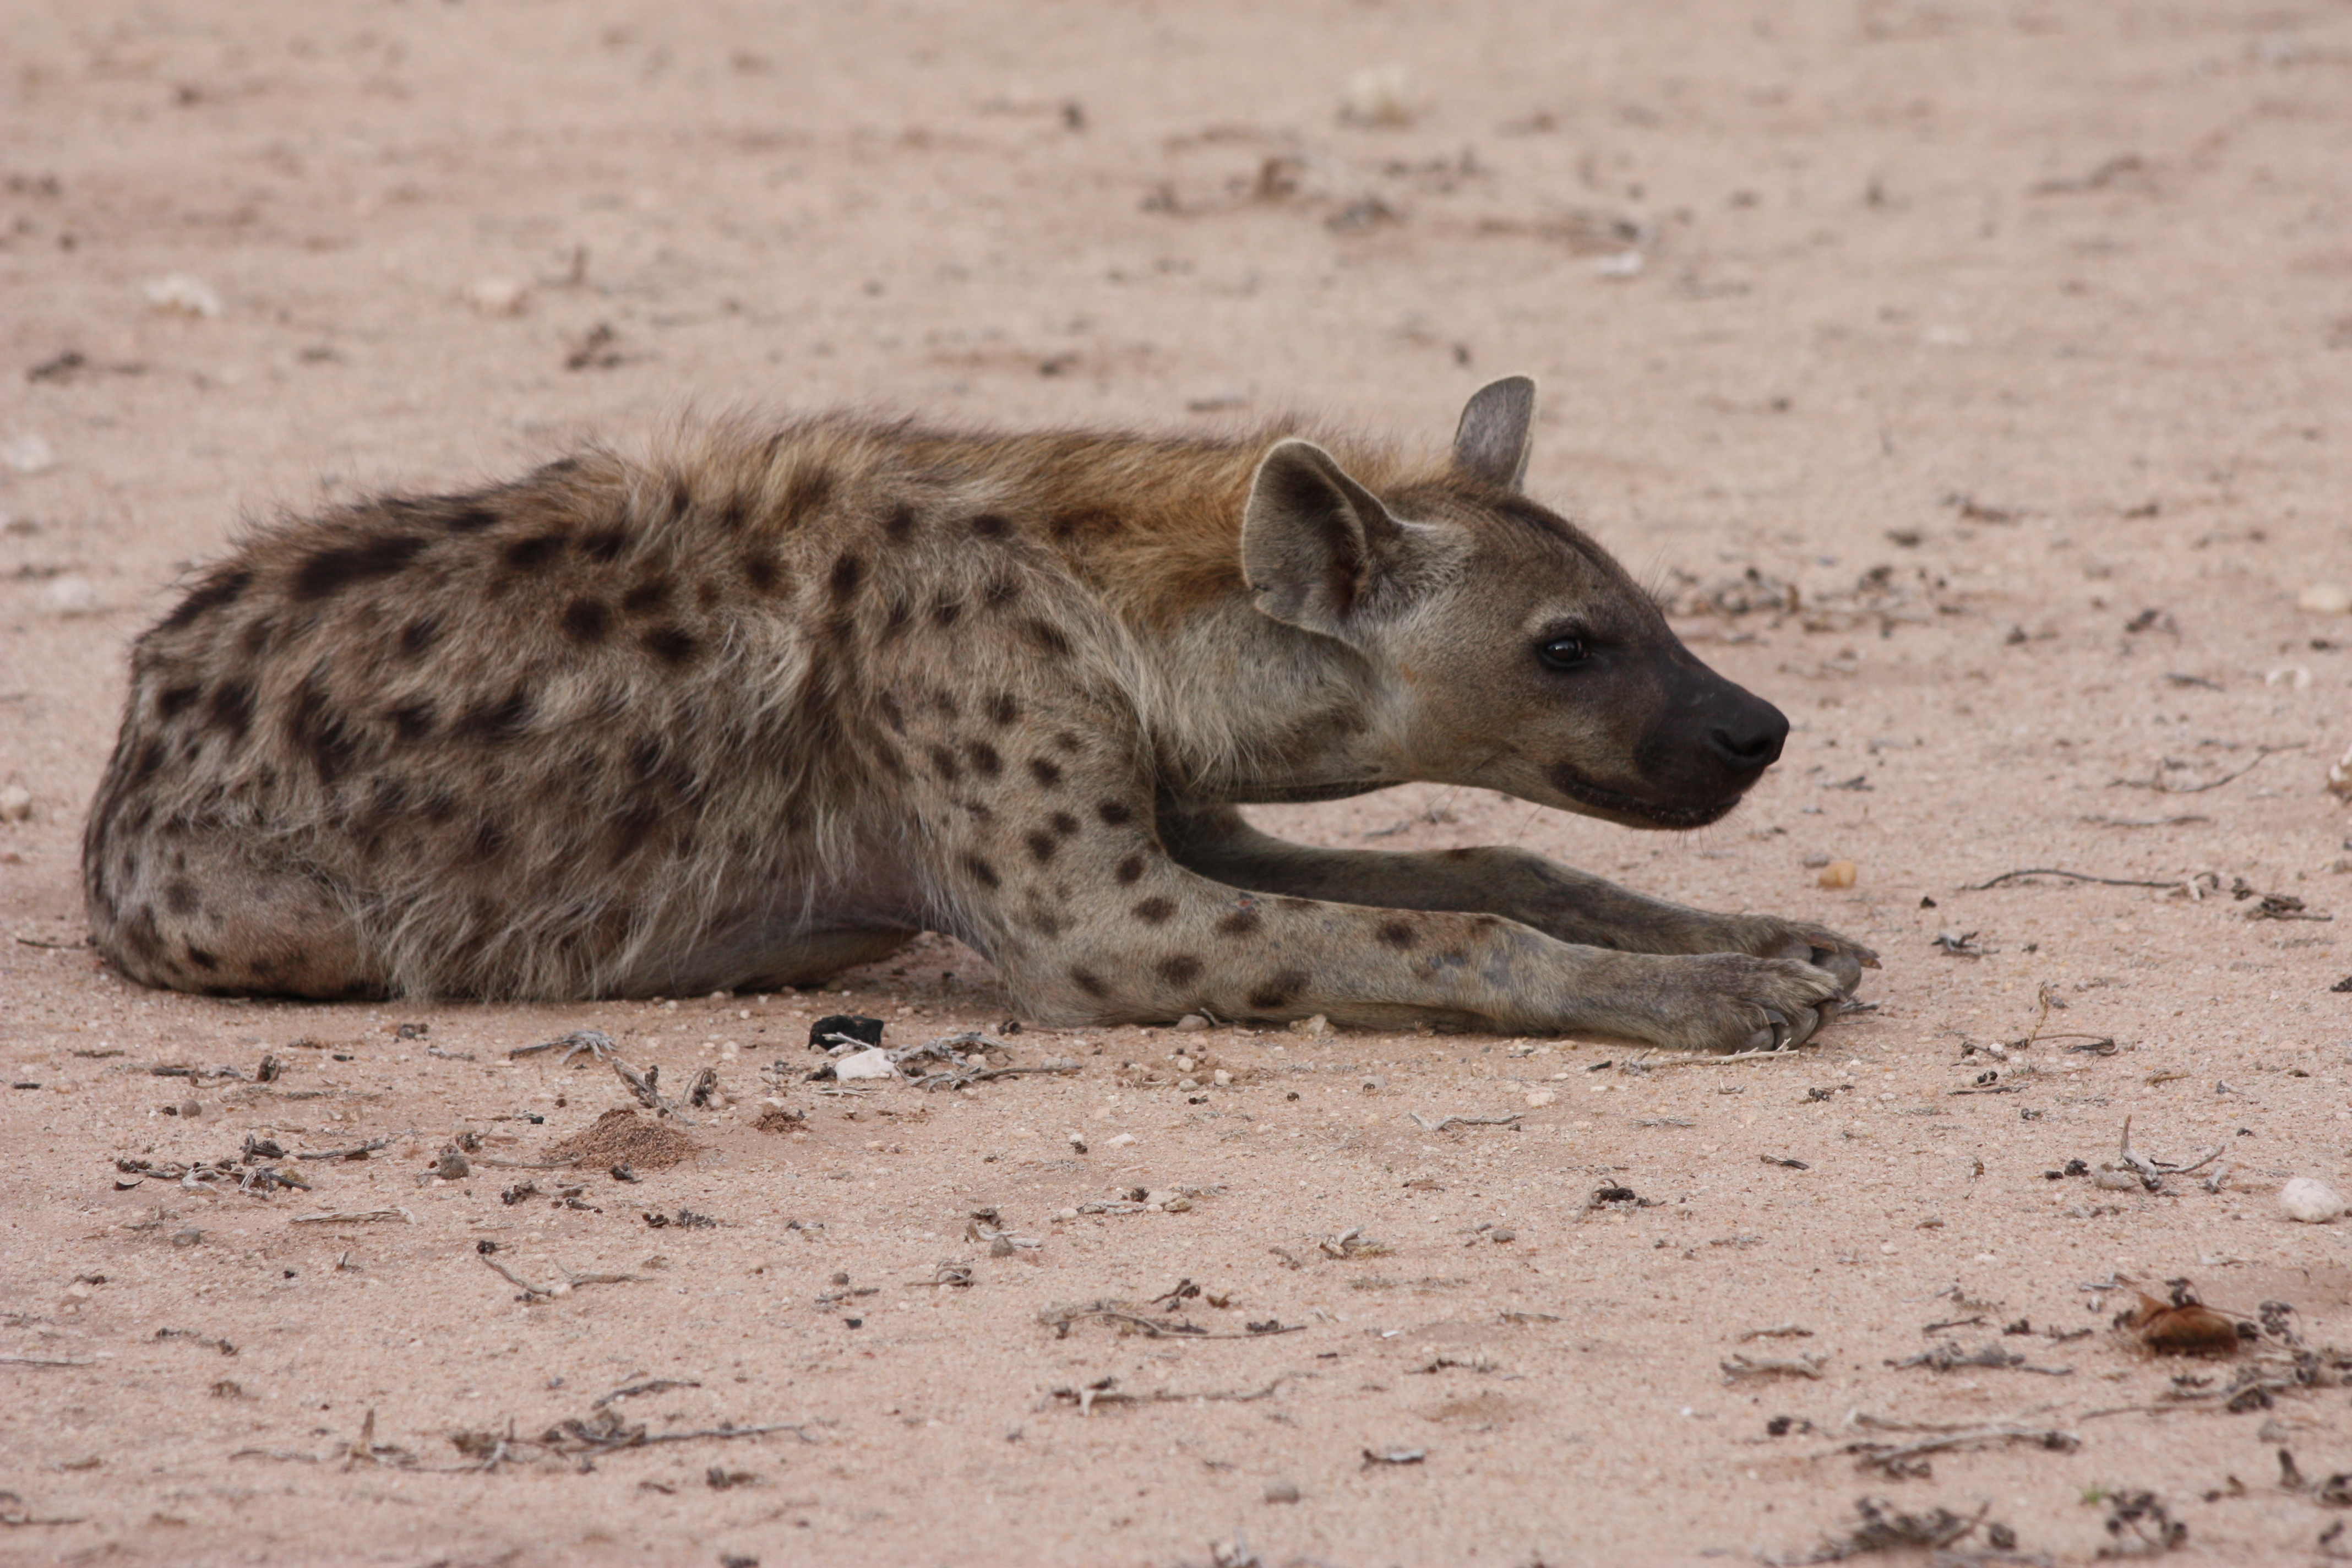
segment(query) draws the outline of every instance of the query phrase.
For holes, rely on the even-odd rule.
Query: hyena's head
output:
[[[1707,668],[1675,637],[1656,604],[1591,537],[1520,493],[1536,394],[1532,382],[1516,377],[1483,388],[1465,408],[1449,472],[1375,496],[1318,446],[1289,439],[1268,451],[1255,478],[1242,536],[1244,568],[1259,609],[1275,618],[1341,642],[1360,657],[1371,689],[1372,745],[1401,776],[1484,786],[1635,827],[1695,827],[1720,818],[1780,753],[1788,725],[1780,710]]]

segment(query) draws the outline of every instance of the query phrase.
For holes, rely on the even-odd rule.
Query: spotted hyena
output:
[[[1451,450],[1419,458],[1350,438],[1163,439],[1091,432],[977,437],[851,418],[694,430],[643,461],[593,448],[487,489],[377,499],[256,532],[135,644],[127,715],[85,836],[87,907],[102,952],[142,982],[205,992],[546,997],[675,994],[806,984],[939,929],[988,954],[1025,1014],[1073,1024],[1213,1016],[1610,1034],[1674,1046],[1731,1047],[1807,1036],[1875,957],[1820,925],[1681,909],[1511,848],[1387,853],[1297,847],[1250,827],[1238,805],[1336,799],[1415,779],[1487,788],[1631,826],[1691,828],[1720,818],[1781,752],[1784,717],[1693,658],[1647,597],[1598,543],[1521,492],[1535,389],[1512,378],[1471,398]]]

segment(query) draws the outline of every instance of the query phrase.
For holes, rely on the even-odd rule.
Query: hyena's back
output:
[[[216,567],[135,648],[127,716],[85,838],[85,889],[98,944],[136,979],[194,990],[552,995],[787,983],[884,951],[928,913],[918,823],[893,796],[911,764],[892,740],[891,668],[947,659],[1002,726],[1034,720],[1034,668],[1041,653],[1066,658],[1101,612],[1068,566],[1092,514],[1051,500],[1117,481],[1118,457],[1075,437],[986,445],[827,421],[763,436],[722,429],[642,464],[599,451],[552,464],[515,483],[451,497],[384,499],[263,530]],[[1237,489],[1247,483],[1247,449],[1198,447],[1192,456]]]

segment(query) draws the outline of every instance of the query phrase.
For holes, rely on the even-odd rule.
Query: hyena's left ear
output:
[[[1309,441],[1287,438],[1273,447],[1259,464],[1244,510],[1240,548],[1244,575],[1260,610],[1276,619],[1343,640],[1349,636],[1351,618],[1359,606],[1400,563],[1407,542],[1403,528],[1379,499],[1346,473],[1332,455]]]
[[[1536,408],[1538,388],[1530,377],[1514,376],[1494,382],[1475,394],[1465,407],[1453,447],[1457,468],[1486,481],[1515,491],[1520,488],[1528,463],[1531,441],[1530,429]]]

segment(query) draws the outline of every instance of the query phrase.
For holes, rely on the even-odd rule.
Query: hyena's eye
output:
[[[1570,636],[1552,637],[1538,647],[1538,658],[1547,668],[1557,670],[1566,669],[1584,660],[1588,656],[1588,649],[1583,638]]]

